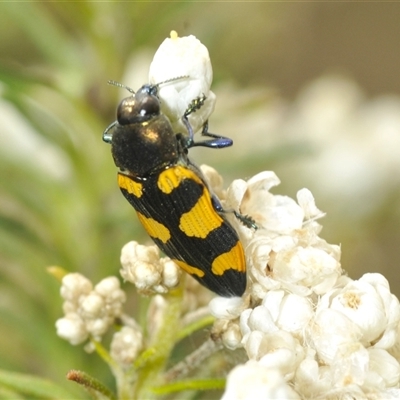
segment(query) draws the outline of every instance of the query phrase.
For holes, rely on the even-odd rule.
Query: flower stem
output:
[[[166,307],[163,313],[163,320],[158,331],[154,336],[153,342],[151,346],[154,350],[152,355],[148,352],[149,348],[145,351],[150,355],[144,363],[142,367],[137,371],[138,375],[134,398],[137,399],[152,399],[158,397],[153,390],[155,386],[160,384],[161,373],[165,367],[165,365],[176,342],[179,332],[181,311],[183,296],[183,291],[182,286],[166,295],[165,294]]]

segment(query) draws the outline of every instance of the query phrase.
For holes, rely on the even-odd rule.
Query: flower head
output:
[[[206,98],[205,104],[198,110],[189,117],[194,132],[200,130],[213,111],[215,103],[215,95],[210,89],[213,73],[210,59],[207,48],[193,35],[185,37],[179,37],[175,31],[171,31],[171,38],[166,38],[157,51],[150,66],[149,77],[149,83],[156,84],[167,82],[159,86],[159,96],[161,100],[161,106],[164,113],[170,120],[175,132],[186,132],[185,128],[181,121],[183,115],[192,101],[204,95]]]
[[[125,294],[120,288],[119,280],[115,277],[108,277],[99,282],[94,288],[91,282],[79,273],[70,273],[63,278],[60,292],[64,300],[63,309],[66,316],[56,321],[57,334],[74,345],[82,343],[90,336],[99,341],[101,337],[122,313],[122,306],[126,298]]]

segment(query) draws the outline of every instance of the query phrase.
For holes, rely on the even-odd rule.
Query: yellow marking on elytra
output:
[[[143,191],[143,185],[140,183],[135,181],[129,177],[120,173],[118,173],[118,184],[120,188],[124,189],[129,193],[133,195],[138,198],[142,197]]]
[[[221,226],[223,222],[222,217],[216,213],[212,205],[210,195],[207,189],[203,193],[199,198],[196,204],[187,212],[182,214],[179,226],[180,230],[190,237],[195,237],[205,239],[211,231]]]
[[[153,238],[161,240],[165,244],[171,237],[170,231],[162,224],[151,218],[149,218],[138,212],[137,211],[138,218],[139,220],[142,224],[149,235]]]
[[[215,258],[212,264],[212,273],[216,275],[223,275],[224,272],[231,269],[240,272],[245,272],[246,267],[245,266],[245,261],[243,248],[239,240],[236,245],[229,251],[225,253],[221,254]]]
[[[174,262],[182,269],[186,272],[192,275],[196,275],[200,278],[201,278],[206,274],[201,269],[191,266],[188,264],[184,262],[179,260],[173,259]]]
[[[198,183],[203,184],[201,180],[194,172],[187,168],[180,166],[176,166],[163,170],[159,175],[157,183],[158,187],[162,192],[166,194],[170,194],[173,190],[179,186],[184,179],[190,179]]]

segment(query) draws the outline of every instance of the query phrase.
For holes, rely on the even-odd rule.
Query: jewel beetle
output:
[[[195,142],[193,138],[193,130],[188,119],[189,115],[199,109],[205,100],[205,95],[193,100],[181,118],[189,134],[175,133],[168,118],[161,111],[158,90],[161,83],[156,85],[145,84],[136,92],[126,86],[110,81],[110,83],[127,89],[132,94],[120,102],[117,111],[117,119],[107,127],[103,134],[103,140],[111,145],[114,162],[118,168],[118,184],[122,193],[136,211],[139,220],[156,245],[180,267],[207,288],[223,297],[242,296],[246,287],[246,265],[243,247],[235,230],[226,218],[226,213],[217,197],[212,193],[201,171],[188,157],[188,149],[195,146],[218,148],[226,147],[232,145],[232,139],[209,133],[207,123],[204,124],[202,135],[208,137],[205,141]],[[233,211],[239,219],[243,216]]]

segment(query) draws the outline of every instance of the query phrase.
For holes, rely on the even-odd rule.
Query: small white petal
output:
[[[325,214],[316,207],[315,200],[312,194],[308,189],[304,188],[297,192],[297,200],[299,205],[300,205],[304,212],[305,218],[307,220],[311,219],[320,218],[324,216]]]
[[[273,332],[278,330],[267,307],[259,306],[254,308],[249,317],[248,322],[248,326],[253,330],[257,330],[265,333],[269,332]]]
[[[253,330],[249,334],[244,336],[242,341],[246,350],[249,359],[252,359],[257,360],[261,356],[260,351],[260,347],[266,334],[260,331]]]
[[[249,334],[251,332],[251,328],[249,327],[249,323],[248,323],[250,315],[251,315],[252,311],[252,309],[248,308],[241,313],[240,318],[240,328],[243,335]]]
[[[267,293],[262,302],[262,305],[266,308],[267,308],[272,317],[274,321],[277,321],[280,313],[281,305],[283,299],[286,293],[282,290],[272,290]]]
[[[248,189],[249,190],[259,190],[268,191],[273,187],[277,186],[280,184],[280,180],[277,176],[273,171],[264,171],[255,175],[247,181]]]
[[[247,184],[244,180],[240,179],[235,179],[227,189],[225,206],[228,209],[240,210],[240,205],[242,201],[244,195],[247,189]]]
[[[232,297],[228,298],[220,297],[215,297],[210,301],[209,306],[210,313],[217,318],[226,319],[233,319],[238,317],[246,305],[245,300],[241,297]]]

